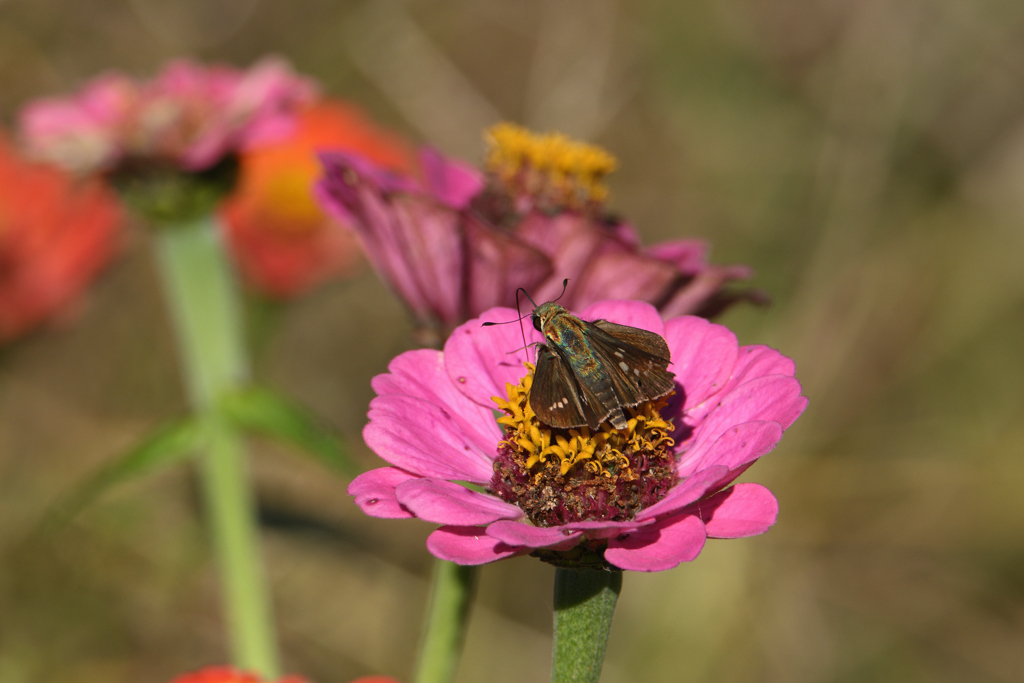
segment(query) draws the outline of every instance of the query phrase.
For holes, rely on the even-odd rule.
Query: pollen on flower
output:
[[[495,125],[484,133],[489,147],[486,160],[487,168],[512,195],[527,194],[549,208],[562,208],[579,209],[602,204],[608,196],[608,189],[602,180],[615,169],[616,163],[614,156],[599,147],[575,141],[561,133],[535,134],[522,127],[507,122]]]
[[[646,402],[628,410],[627,428],[619,431],[606,421],[594,433],[587,427],[564,429],[553,428],[539,421],[528,401],[535,367],[525,362],[527,372],[517,385],[506,384],[507,398],[492,398],[504,415],[496,420],[504,427],[506,437],[499,445],[490,490],[501,498],[522,508],[533,523],[539,526],[550,526],[577,521],[621,521],[633,518],[638,511],[660,500],[675,483],[672,423],[661,417],[660,410],[667,404],[665,398]]]

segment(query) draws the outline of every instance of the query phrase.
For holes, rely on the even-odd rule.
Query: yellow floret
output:
[[[617,430],[609,423],[602,423],[597,431],[592,433],[588,427],[565,430],[554,430],[538,420],[529,405],[528,398],[535,368],[532,364],[524,363],[527,372],[518,385],[506,384],[508,399],[494,397],[494,402],[505,414],[496,421],[506,429],[506,443],[520,451],[524,456],[527,470],[539,465],[547,467],[550,461],[563,476],[579,463],[595,474],[609,477],[613,469],[619,477],[629,478],[629,460],[623,452],[654,451],[660,447],[670,446],[675,442],[668,436],[673,426],[660,417],[659,410],[667,404],[664,400],[647,402],[629,410],[630,416],[625,430]]]
[[[607,200],[608,190],[602,179],[616,169],[616,158],[600,147],[576,141],[561,133],[536,134],[514,124],[503,122],[489,128],[485,133],[485,139],[488,144],[486,163],[487,169],[504,183],[512,188],[570,208],[581,208],[587,205],[600,204]]]

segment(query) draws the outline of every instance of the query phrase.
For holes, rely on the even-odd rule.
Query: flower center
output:
[[[605,421],[594,433],[587,427],[568,429],[552,428],[539,421],[528,402],[535,367],[526,362],[527,373],[516,386],[507,383],[507,400],[496,396],[492,399],[505,414],[497,420],[505,428],[506,438],[499,443],[490,490],[504,500],[520,507],[535,525],[545,527],[580,521],[625,521],[661,499],[677,481],[674,466],[672,423],[661,416],[667,397],[626,409],[628,416],[627,427],[620,431]]]
[[[604,203],[608,195],[608,189],[603,180],[616,167],[616,158],[602,148],[573,140],[561,133],[535,134],[524,128],[510,123],[500,123],[487,130],[484,135],[488,145],[486,166],[497,182],[513,198],[525,195],[533,199],[543,209],[567,208],[577,210]]]

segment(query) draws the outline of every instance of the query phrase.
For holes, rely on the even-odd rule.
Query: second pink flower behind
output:
[[[553,134],[538,136],[505,123],[487,131],[492,147],[486,173],[425,147],[419,156],[422,179],[390,171],[357,154],[326,150],[321,157],[325,172],[316,192],[324,210],[355,230],[375,270],[412,312],[424,343],[432,345],[447,337],[456,326],[495,306],[515,306],[518,287],[526,289],[538,303],[555,298],[569,308],[582,308],[602,299],[638,299],[655,305],[665,318],[689,313],[710,317],[739,299],[761,300],[760,293],[729,288],[731,282],[751,277],[750,268],[709,264],[704,243],[686,238],[644,248],[633,226],[610,215],[604,205],[606,189],[600,180],[615,164],[604,150]]]

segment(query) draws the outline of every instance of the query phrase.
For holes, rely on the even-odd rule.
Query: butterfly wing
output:
[[[589,424],[595,426],[601,421],[601,417],[596,415],[595,404],[592,398],[588,399],[572,371],[568,362],[557,352],[545,345],[540,345],[537,363],[528,403],[541,421],[553,427],[565,429],[584,426]]]
[[[671,361],[671,354],[667,343],[663,337],[655,333],[639,328],[622,325],[605,320],[597,320],[589,323],[621,342],[651,357],[664,361],[664,369]]]
[[[675,389],[674,374],[666,370],[670,362],[670,352],[666,342],[660,335],[637,328],[620,325],[603,320],[599,320],[589,324],[588,337],[591,341],[595,352],[611,379],[621,406],[635,406],[642,402],[662,397]]]

